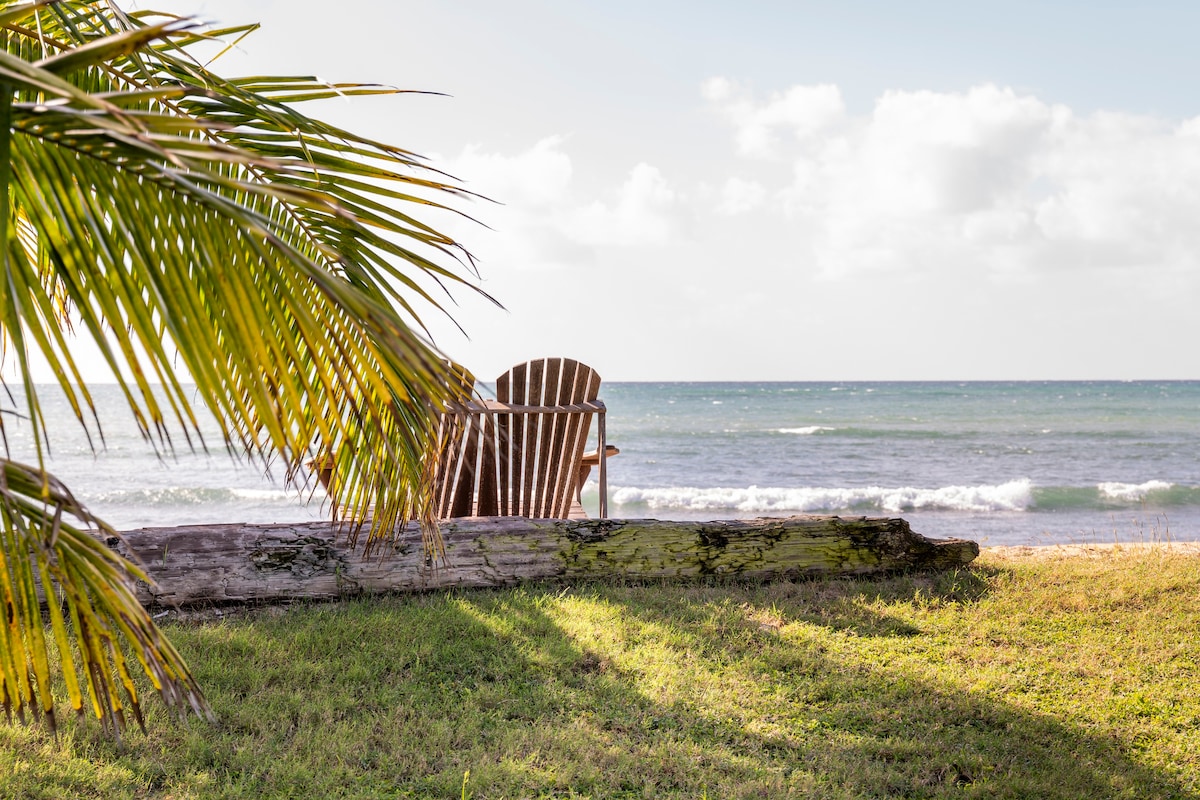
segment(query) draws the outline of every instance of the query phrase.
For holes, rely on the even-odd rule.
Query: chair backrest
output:
[[[441,519],[472,515],[474,506],[474,480],[477,473],[477,445],[480,435],[472,429],[473,421],[468,409],[474,404],[475,379],[472,373],[461,365],[451,362],[452,376],[458,380],[450,387],[458,393],[458,399],[443,414],[440,419],[434,478],[434,493],[435,515]]]
[[[460,408],[471,404],[475,397],[475,377],[467,368],[455,362],[447,360],[443,363],[447,368],[448,393],[452,398],[451,407]],[[336,478],[337,458],[329,448],[324,448],[315,457],[306,461],[306,467],[313,471],[324,489],[332,495]],[[439,423],[439,446],[437,451],[427,454],[426,461],[428,465],[437,465],[440,461],[439,455],[445,447],[446,438],[451,435],[447,417],[444,413]],[[438,495],[435,499],[435,505],[440,509],[442,488],[440,469],[435,485]]]
[[[523,516],[537,518],[567,518],[578,493],[579,470],[594,412],[586,404],[597,401],[601,379],[592,368],[571,359],[547,358],[519,364],[497,379],[495,403],[475,403],[448,410],[443,420],[436,485],[437,514],[442,518],[461,516]]]

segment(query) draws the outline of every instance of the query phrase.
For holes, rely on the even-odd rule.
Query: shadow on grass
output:
[[[221,724],[180,726],[151,718],[151,736],[120,750],[90,734],[75,734],[76,754],[101,771],[122,775],[95,796],[268,797],[593,797],[1038,797],[1043,798],[1196,797],[1176,781],[1135,761],[1125,752],[1130,743],[930,680],[901,665],[895,649],[923,641],[924,632],[890,608],[899,604],[967,607],[985,598],[997,571],[978,568],[942,575],[761,585],[528,587],[514,590],[356,601],[292,609],[277,617],[263,613],[230,623],[175,627],[170,634],[208,688]]]
[[[788,598],[789,608],[795,619],[841,631],[848,631],[860,636],[907,637],[919,635],[922,631],[914,625],[879,609],[889,604],[904,603],[928,606],[975,603],[987,596],[993,579],[1003,571],[989,567],[975,567],[944,572],[916,572],[873,579],[838,578],[773,585],[769,592]]]
[[[838,647],[822,635],[784,635],[758,647],[746,637],[714,636],[697,627],[694,604],[656,593],[621,597],[626,611],[653,626],[670,626],[690,618],[691,643],[713,663],[726,663],[753,651],[751,672],[759,672],[759,689],[768,697],[784,696],[797,702],[773,725],[761,724],[770,714],[766,709],[742,718],[716,715],[692,698],[668,700],[655,710],[669,719],[692,720],[680,733],[700,743],[737,743],[725,768],[736,772],[747,757],[756,765],[739,778],[742,796],[778,797],[784,794],[829,797],[1193,798],[1199,796],[1168,775],[1132,760],[1127,753],[1133,742],[1096,734],[1048,714],[1029,711],[946,684],[933,682],[887,662],[895,653],[866,648],[866,657],[846,657],[853,647]],[[877,603],[904,601],[916,604],[973,602],[987,594],[988,579],[1001,571],[980,567],[949,592],[936,576],[908,576],[876,582],[853,582],[857,591],[840,592],[828,583],[794,584],[791,600],[781,600],[779,587],[764,591],[774,616],[850,637],[918,637],[923,632],[904,621],[872,609]],[[759,638],[771,625],[759,624]]]

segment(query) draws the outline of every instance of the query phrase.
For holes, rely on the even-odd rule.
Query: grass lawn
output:
[[[169,634],[197,673],[221,721],[178,723],[150,699],[149,734],[129,733],[122,747],[106,739],[93,720],[69,724],[57,743],[39,727],[0,727],[0,797],[193,798],[659,798],[902,797],[1071,798],[1200,798],[1200,556],[1162,549],[1127,549],[1099,554],[1029,558],[987,551],[971,568],[940,574],[766,584],[529,586],[515,589],[369,599],[259,610],[222,620],[168,623]]]

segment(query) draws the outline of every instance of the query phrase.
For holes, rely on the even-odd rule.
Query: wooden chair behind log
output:
[[[476,381],[474,375],[465,367],[453,361],[446,361],[445,365],[448,369],[448,382],[449,394],[453,397],[452,406],[456,408],[470,406],[476,397],[475,389]],[[333,494],[337,467],[337,457],[327,448],[305,463],[306,467],[315,473],[320,483],[328,493]],[[439,437],[442,442],[448,434],[447,421],[444,415],[439,424]],[[436,452],[431,452],[427,457],[427,462],[433,462]],[[436,491],[439,495],[443,491],[439,482]],[[438,450],[444,449],[444,444]]]
[[[599,517],[607,517],[607,457],[619,452],[605,443],[605,406],[598,398],[601,377],[590,367],[570,359],[547,358],[516,365],[497,380],[496,400],[468,401],[449,408],[443,417],[435,483],[437,516],[441,518],[472,516],[524,516],[534,518],[584,517],[578,496],[592,466],[599,467]],[[584,454],[592,417],[597,417],[598,450]]]

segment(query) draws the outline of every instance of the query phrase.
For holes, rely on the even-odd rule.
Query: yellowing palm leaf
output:
[[[136,715],[137,701],[123,649],[128,646],[169,702],[206,708],[186,669],[126,589],[137,569],[115,557],[95,534],[112,534],[45,471],[42,446],[51,439],[29,371],[34,351],[48,361],[80,424],[102,436],[84,375],[72,356],[69,327],[99,346],[146,438],[170,449],[174,432],[198,442],[197,404],[215,414],[225,438],[259,459],[281,458],[292,480],[311,454],[332,454],[339,464],[334,507],[355,533],[371,507],[368,544],[410,518],[427,518],[425,458],[438,413],[449,394],[445,360],[421,334],[418,306],[441,310],[435,294],[472,276],[470,257],[455,243],[404,210],[441,209],[462,192],[405,150],[363,138],[303,115],[291,105],[302,100],[392,91],[369,85],[327,85],[306,77],[221,78],[189,57],[186,48],[205,39],[185,21],[146,12],[131,17],[109,2],[0,3],[0,238],[0,330],[24,384],[24,413],[39,433],[38,464],[26,466],[3,460],[0,507],[4,533],[0,589],[11,613],[0,654],[0,698],[19,714],[29,707],[51,714],[46,652],[58,648],[76,709],[85,685],[98,715],[119,731],[124,714],[117,683]],[[43,635],[38,609],[43,586],[66,597],[70,619],[51,610],[52,644]],[[66,636],[69,621],[80,641],[80,682]]]

